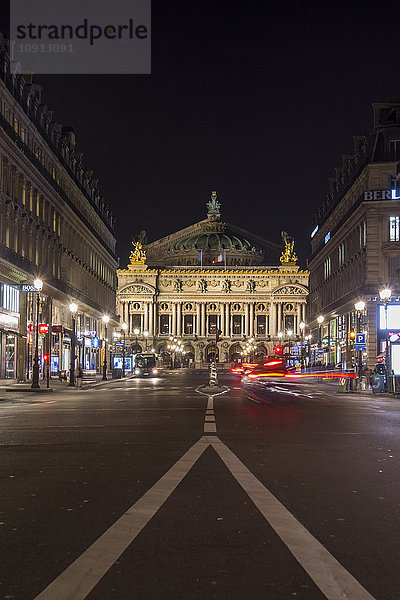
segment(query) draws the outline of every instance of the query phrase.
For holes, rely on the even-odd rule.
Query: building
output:
[[[98,368],[104,358],[99,347],[106,331],[101,316],[110,315],[110,329],[118,324],[115,312],[117,259],[115,252],[114,220],[98,189],[98,182],[83,164],[82,154],[77,151],[74,131],[56,121],[51,110],[42,100],[41,88],[33,82],[31,76],[21,74],[20,65],[11,60],[4,42],[0,37],[0,282],[0,378],[24,380],[31,375],[35,340],[37,309],[37,293],[32,285],[36,277],[43,281],[43,289],[39,298],[39,324],[43,325],[39,339],[39,355],[41,364],[46,353],[53,372],[70,369],[72,315],[69,306],[71,302],[77,303],[76,328],[79,344],[79,362],[85,367]]]
[[[400,332],[400,204],[399,179],[400,143],[400,101],[374,104],[374,126],[371,134],[367,136],[354,136],[353,154],[343,156],[343,165],[336,169],[336,177],[330,180],[330,189],[327,198],[315,216],[311,238],[312,254],[309,261],[310,277],[310,291],[307,323],[313,337],[316,361],[334,364],[340,363],[345,367],[350,368],[360,364],[360,351],[363,362],[372,368],[378,355],[385,349],[388,330],[384,322],[385,304],[389,315],[389,328],[392,333]],[[356,333],[366,333],[366,344],[365,351],[355,345]],[[392,294],[389,303],[381,303],[379,291],[390,287]]]
[[[292,345],[292,353],[301,340],[301,323],[305,317],[305,307],[308,291],[308,272],[300,269],[293,249],[294,242],[286,234],[286,249],[279,264],[280,247],[231,224],[221,221],[220,204],[217,199],[216,192],[212,192],[206,219],[149,244],[144,243],[145,235],[136,243],[127,268],[118,271],[117,311],[122,322],[127,324],[127,345],[137,351],[153,349],[162,357],[164,364],[177,363],[201,367],[216,359],[220,364],[229,365],[232,361],[272,354],[274,346],[286,342]]]

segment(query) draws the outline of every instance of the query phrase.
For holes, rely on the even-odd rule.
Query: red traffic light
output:
[[[44,354],[43,357],[43,361],[46,362],[50,359],[49,358],[48,354]]]
[[[275,346],[274,351],[276,355],[282,355],[283,353],[283,347],[281,346]]]

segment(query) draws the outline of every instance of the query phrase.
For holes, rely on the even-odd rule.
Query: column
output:
[[[133,328],[132,315],[129,309],[129,328],[128,330],[130,334],[133,334]]]
[[[225,304],[221,302],[220,324],[219,328],[221,329],[222,333],[222,334],[225,338]]]
[[[201,337],[205,337],[206,335],[206,307],[205,303],[202,303],[201,306]]]
[[[226,336],[230,338],[231,337],[230,324],[230,305],[228,302],[225,306],[225,328]]]
[[[148,321],[148,302],[145,302],[144,305],[144,318],[143,327],[143,331],[147,331],[149,330]]]
[[[254,335],[254,303],[251,303],[250,306],[250,314],[249,333],[250,337],[253,337]]]
[[[153,304],[153,336],[157,336],[158,334],[158,306],[157,302],[154,301]]]
[[[245,306],[244,325],[244,333],[247,338],[249,335],[249,306],[246,302]]]
[[[153,327],[154,323],[153,322],[153,304],[151,301],[149,304],[149,336],[151,337],[154,335],[153,330],[154,332]]]
[[[182,328],[182,303],[180,302],[178,302],[177,307],[177,336],[179,337],[181,336]]]
[[[275,329],[276,325],[275,314],[275,304],[272,302],[270,302],[269,309],[269,327],[268,332],[271,336],[275,336]]]
[[[201,304],[199,303],[197,303],[196,308],[196,325],[195,332],[198,337],[200,337],[201,333],[200,325],[201,315]]]
[[[302,320],[302,304],[298,303],[297,306],[297,327],[296,332],[298,336],[301,332],[299,326],[299,325]]]
[[[176,303],[173,303],[172,306],[172,335],[175,336],[176,336]]]
[[[277,329],[277,333],[281,331],[282,331],[282,305],[279,301],[278,306],[278,316]]]

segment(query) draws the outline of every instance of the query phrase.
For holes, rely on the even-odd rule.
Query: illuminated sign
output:
[[[331,232],[328,232],[325,236],[325,244],[330,240],[331,236]]]
[[[91,340],[93,348],[97,349],[99,346],[99,339],[96,337],[95,337]]]
[[[400,305],[389,304],[387,307],[387,312],[385,311],[385,307],[382,305],[379,306],[379,329],[390,329],[394,333],[400,330]],[[387,320],[387,328],[386,325],[386,318]]]
[[[313,238],[317,232],[319,228],[319,226],[317,225],[314,230],[313,230],[311,234],[311,238]]]
[[[47,324],[39,324],[39,334],[47,334],[49,330],[49,325]]]
[[[25,284],[21,285],[21,292],[38,292],[38,290],[32,285]]]
[[[14,317],[14,316],[3,313],[0,313],[0,324],[14,329],[18,328],[19,322],[19,321],[18,317]]]
[[[364,191],[364,200],[366,201],[381,200],[400,199],[400,195],[399,191],[395,189],[389,190],[384,190]]]

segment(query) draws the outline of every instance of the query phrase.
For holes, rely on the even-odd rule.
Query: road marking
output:
[[[126,549],[164,503],[189,471],[210,443],[205,438],[201,438],[171,467],[159,481],[155,484],[79,557],[33,600],[82,600],[86,597],[118,558]]]
[[[216,424],[214,423],[204,423],[204,431],[205,433],[212,432],[216,432]]]
[[[208,399],[207,410],[213,410],[213,397],[211,396],[210,395]]]
[[[206,415],[205,418],[205,422],[215,422],[215,417],[212,415]]]
[[[358,582],[327,550],[278,500],[247,468],[227,446],[225,446],[217,437],[210,443],[238,482],[299,563],[326,597],[329,600],[341,600],[345,599],[358,600],[375,600]]]

